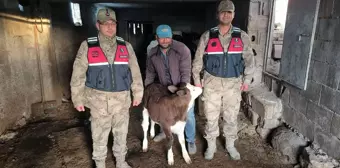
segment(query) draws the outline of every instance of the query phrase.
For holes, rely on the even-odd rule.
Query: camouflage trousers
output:
[[[209,140],[217,137],[220,135],[219,130],[219,119],[222,114],[223,122],[223,135],[226,139],[226,142],[233,142],[238,139],[237,132],[238,132],[237,123],[238,114],[240,109],[241,93],[240,87],[241,85],[241,78],[219,78],[208,75],[204,81],[204,88],[203,93],[201,97],[203,104],[203,108],[204,114],[207,120],[205,127],[205,139]]]
[[[125,157],[127,151],[127,147],[126,142],[128,130],[129,118],[129,110],[131,102],[129,92],[119,92],[111,93],[105,92],[98,95],[98,91],[92,90],[92,94],[87,94],[87,105],[91,110],[91,118],[90,116],[91,124],[91,128],[93,144],[92,160],[105,160],[107,155],[107,148],[109,133],[112,132],[113,136],[113,145],[112,149],[113,153],[116,158],[121,156]]]

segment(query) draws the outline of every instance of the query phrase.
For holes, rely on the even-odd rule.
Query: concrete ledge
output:
[[[283,106],[280,98],[277,97],[273,92],[269,92],[267,88],[265,86],[261,85],[258,87],[253,89],[247,93],[243,96],[243,100],[248,108],[248,112],[247,117],[251,120],[253,125],[257,125],[258,126],[257,131],[260,135],[262,138],[266,139],[269,134],[271,130],[281,125],[281,120],[283,112]]]

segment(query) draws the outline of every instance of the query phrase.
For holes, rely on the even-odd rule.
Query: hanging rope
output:
[[[37,25],[37,21],[36,20],[38,19],[35,19],[35,27],[39,33],[43,33],[43,23],[41,15],[40,18],[40,25],[41,29],[40,31]]]

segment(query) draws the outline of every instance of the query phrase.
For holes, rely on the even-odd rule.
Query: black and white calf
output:
[[[202,92],[202,88],[194,86],[188,83],[187,84],[183,83],[179,87],[173,86],[169,86],[167,87],[160,84],[151,84],[145,88],[144,101],[143,120],[142,125],[144,133],[143,143],[142,147],[144,152],[146,152],[148,148],[148,144],[147,135],[149,123],[149,117],[151,121],[150,135],[153,139],[155,135],[155,131],[154,129],[155,123],[160,125],[164,132],[168,140],[168,154],[167,156],[169,165],[173,165],[174,161],[172,148],[173,142],[173,137],[172,133],[177,134],[181,147],[183,157],[187,164],[191,164],[191,160],[185,147],[184,129],[185,129],[187,114],[189,108],[193,105],[194,101]]]

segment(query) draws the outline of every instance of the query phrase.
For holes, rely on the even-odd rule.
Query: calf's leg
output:
[[[168,163],[169,165],[173,165],[174,163],[174,158],[172,149],[173,143],[173,137],[170,127],[166,126],[162,126],[164,133],[165,134],[167,139],[168,139],[168,148],[167,157]]]
[[[178,137],[179,142],[181,146],[182,154],[182,155],[184,159],[187,164],[191,164],[192,162],[190,158],[186,148],[185,145],[184,131],[186,123],[185,121],[177,121],[175,125],[171,127],[171,131],[177,135]]]
[[[152,140],[155,136],[155,127],[154,129],[155,125],[155,123],[152,119],[151,121],[151,125],[150,128],[151,126],[150,131],[150,136]]]
[[[143,152],[146,152],[148,149],[148,144],[147,135],[149,123],[149,114],[147,109],[145,108],[144,107],[143,113],[143,117],[142,126],[144,135],[143,140],[142,148]]]

